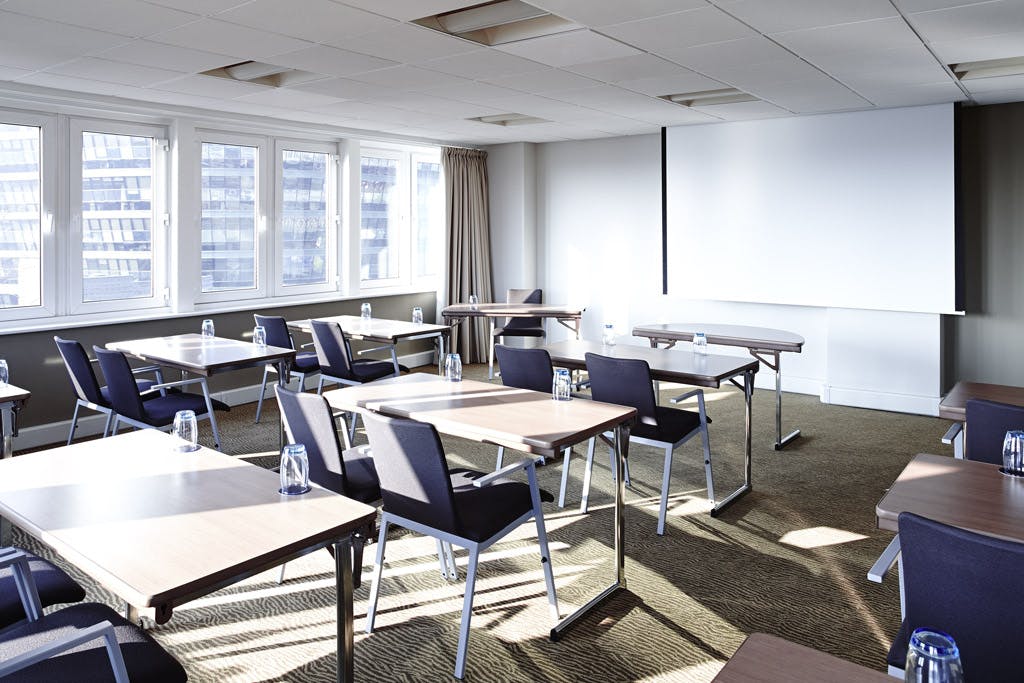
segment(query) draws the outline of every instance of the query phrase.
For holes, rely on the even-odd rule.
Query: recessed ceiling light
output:
[[[470,118],[469,120],[495,125],[510,126],[543,123],[549,123],[550,121],[540,118],[528,115],[516,113],[507,113],[509,114],[490,115]]]
[[[580,24],[575,23],[520,0],[495,0],[467,8],[416,19],[415,23],[430,29],[490,46],[530,39],[583,28]]]
[[[987,78],[1020,75],[1024,74],[1024,57],[1009,58],[970,62],[948,65],[960,81]]]
[[[660,98],[687,107],[702,107],[727,104],[758,101],[757,97],[733,88],[720,89],[665,95],[660,96]]]
[[[201,75],[209,76],[273,87],[280,87],[299,83],[324,77],[324,75],[256,61],[249,60],[201,72]]]

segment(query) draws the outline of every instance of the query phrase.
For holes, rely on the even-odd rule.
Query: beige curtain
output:
[[[489,228],[488,182],[485,151],[460,148],[443,148],[442,159],[446,188],[446,210],[448,267],[446,287],[447,303],[467,303],[471,294],[476,294],[481,302],[494,302],[492,291]],[[489,345],[488,328],[485,319],[469,319],[453,332],[452,350],[461,354],[463,363],[487,362]]]

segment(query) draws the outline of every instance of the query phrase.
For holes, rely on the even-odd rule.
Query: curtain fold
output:
[[[481,150],[444,147],[442,153],[442,164],[445,176],[446,194],[447,257],[446,296],[448,304],[468,302],[471,294],[476,294],[481,302],[493,302],[489,221],[488,180],[486,163],[487,153]],[[464,363],[486,362],[489,348],[488,327],[485,319],[469,319],[453,331],[452,350],[460,354]]]

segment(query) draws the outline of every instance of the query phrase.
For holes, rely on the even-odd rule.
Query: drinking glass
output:
[[[416,324],[423,324],[423,313],[422,308],[417,306],[412,309],[412,322]]]
[[[605,322],[602,334],[602,345],[609,346],[614,346],[616,343],[616,337],[613,323]]]
[[[1003,445],[1003,471],[1009,474],[1024,475],[1024,431],[1020,430],[1011,430],[1006,432]]]
[[[462,379],[462,367],[460,355],[457,353],[449,353],[446,358],[445,367],[445,376],[448,381],[453,382],[460,382]]]
[[[291,444],[285,446],[282,451],[280,465],[280,493],[287,495],[299,495],[310,491],[309,480],[309,469],[308,458],[304,444]]]
[[[571,392],[572,384],[569,370],[565,368],[557,368],[554,373],[552,384],[552,399],[560,401],[567,401],[572,399]]]
[[[469,298],[469,302],[471,306],[471,307],[475,308],[478,306],[479,302],[477,295],[473,294],[471,294]]]
[[[696,332],[693,337],[693,352],[699,354],[707,354],[707,338],[705,333],[701,332]]]
[[[213,338],[215,335],[215,330],[214,323],[212,319],[203,319],[202,324],[201,333],[203,338]]]
[[[8,383],[9,379],[9,370],[7,362],[5,359],[0,359],[0,386],[4,386]]]
[[[265,327],[261,326],[255,326],[253,332],[253,343],[259,346],[263,347],[267,345],[266,338],[266,332]]]
[[[924,628],[917,628],[913,633],[910,639],[905,668],[905,683],[963,683],[964,679],[958,649],[952,637],[940,631]]]
[[[173,435],[179,438],[183,443],[177,446],[176,450],[184,452],[189,452],[198,450],[198,433],[196,416],[193,410],[182,410],[176,412],[173,424]]]
[[[367,321],[371,320],[372,314],[372,308],[370,303],[366,302],[361,304],[361,316],[362,320]]]

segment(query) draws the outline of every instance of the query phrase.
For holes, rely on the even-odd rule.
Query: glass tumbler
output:
[[[423,324],[423,313],[422,308],[417,306],[412,309],[412,322],[416,324]]]
[[[266,329],[262,326],[256,326],[253,330],[253,343],[259,346],[263,347],[267,345],[266,338]]]
[[[1024,475],[1024,431],[1020,430],[1011,430],[1006,432],[1003,445],[1002,460],[1003,458],[1003,471],[1009,474]]]
[[[5,359],[0,359],[0,386],[5,386],[9,381],[9,370],[7,362]]]
[[[701,332],[696,332],[693,337],[693,351],[698,354],[705,355],[707,354],[707,338],[705,333]]]
[[[457,353],[449,353],[446,358],[445,365],[445,376],[448,381],[453,382],[460,382],[462,379],[462,367],[460,355]]]
[[[940,631],[924,628],[917,628],[913,633],[910,639],[905,668],[905,683],[963,683],[964,679],[958,649],[952,637]]]
[[[280,493],[287,495],[299,495],[310,491],[309,480],[309,469],[308,458],[304,444],[291,444],[285,446],[282,451],[280,465]]]
[[[572,386],[571,377],[569,370],[565,368],[557,368],[554,373],[552,383],[552,399],[560,401],[567,401],[572,399],[571,390]]]
[[[609,346],[614,346],[616,343],[616,339],[614,325],[613,323],[608,322],[604,324],[602,335],[602,345]]]
[[[215,335],[215,328],[214,323],[212,319],[204,319],[202,322],[201,333],[203,338],[213,338]]]
[[[361,304],[361,316],[362,320],[367,321],[371,320],[372,314],[372,308],[370,303],[366,302]]]
[[[175,449],[182,452],[189,452],[198,450],[198,435],[197,420],[194,411],[190,410],[182,410],[176,412],[173,424],[173,435],[179,438],[183,442]]]
[[[471,307],[475,308],[478,306],[479,302],[477,295],[473,294],[471,294],[469,298],[469,302],[471,306]]]

